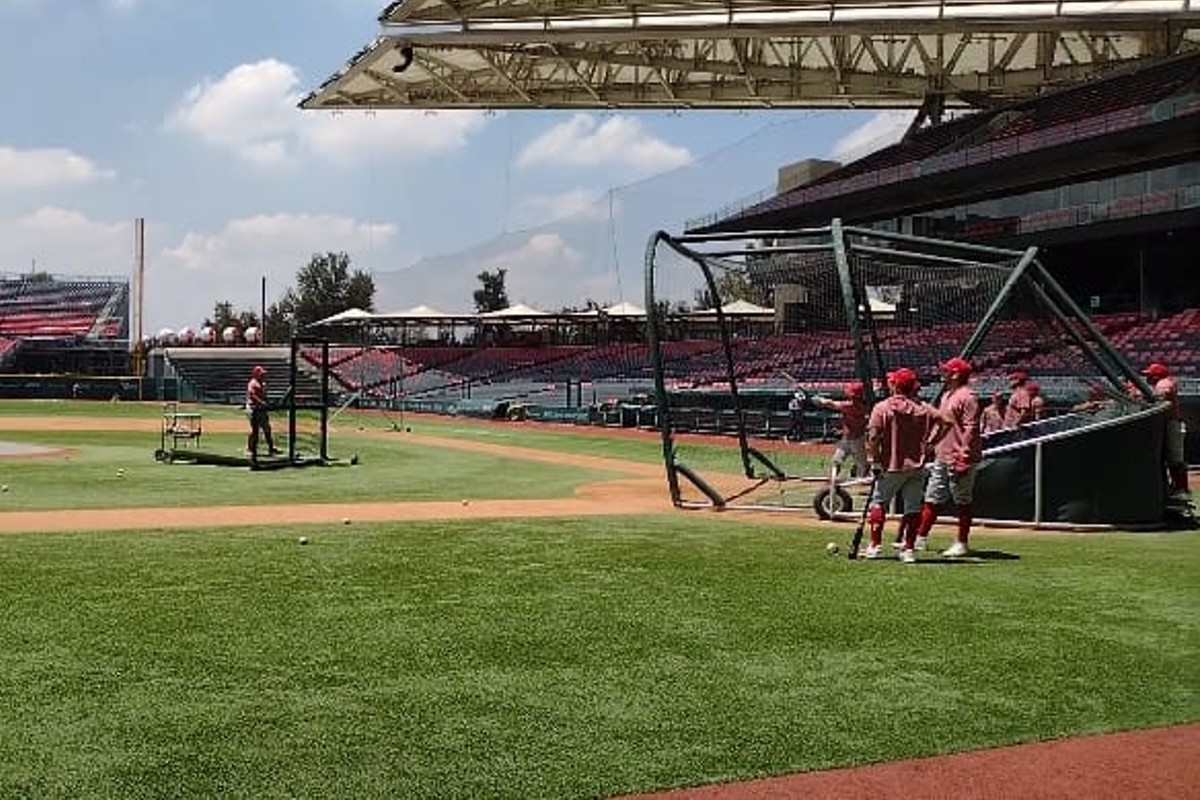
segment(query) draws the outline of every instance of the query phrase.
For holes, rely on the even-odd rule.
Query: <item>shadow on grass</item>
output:
[[[956,566],[977,565],[995,561],[1015,561],[1021,559],[1018,554],[997,550],[972,550],[968,556],[954,557],[935,555],[919,556],[915,564],[919,565],[940,566]],[[858,558],[862,561],[869,561],[892,562],[898,561],[898,555],[891,555],[873,559]]]

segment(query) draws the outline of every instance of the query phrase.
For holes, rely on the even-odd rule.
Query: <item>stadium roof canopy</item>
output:
[[[932,97],[949,106],[982,106],[1027,96],[1043,85],[1076,81],[1125,62],[1171,55],[1200,46],[1200,0],[902,0],[893,3],[870,0],[401,0],[385,8],[379,18],[384,32],[300,103],[305,109],[499,109],[912,108]]]

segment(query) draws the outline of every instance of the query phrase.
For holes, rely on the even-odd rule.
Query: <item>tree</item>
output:
[[[772,305],[769,287],[754,281],[744,269],[725,269],[715,272],[714,278],[721,304],[726,305],[737,300],[741,300],[768,307]],[[694,302],[697,310],[713,309],[717,304],[706,287],[694,291]]]
[[[267,308],[263,331],[265,342],[289,342],[293,333],[293,322],[295,318],[296,296],[292,289],[288,288],[281,299]]]
[[[350,269],[350,258],[346,252],[314,254],[309,263],[298,271],[296,291],[289,288],[280,302],[271,308],[277,311],[284,305],[290,310],[297,329],[350,308],[359,308],[365,311],[373,311],[375,289],[373,278],[363,271]]]
[[[476,310],[479,314],[502,310],[510,306],[505,284],[506,269],[500,268],[493,273],[485,270],[477,275],[482,287],[475,291],[473,295]]]
[[[220,301],[215,304],[212,318],[204,320],[203,326],[211,326],[219,333],[229,326],[233,326],[242,331],[250,327],[259,326],[258,314],[250,310],[235,310],[229,301]]]

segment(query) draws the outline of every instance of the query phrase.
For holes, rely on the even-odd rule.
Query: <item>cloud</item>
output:
[[[355,268],[371,272],[384,263],[394,263],[397,229],[391,224],[366,222],[338,216],[267,214],[232,220],[216,231],[175,234],[151,223],[146,234],[144,330],[198,325],[218,301],[229,301],[237,308],[260,309],[262,279],[267,280],[268,304],[277,301],[287,287],[294,287],[296,273],[316,252],[347,251]],[[48,205],[24,216],[0,219],[0,262],[9,270],[34,269],[64,276],[132,277],[135,258],[132,221],[110,222],[93,219],[76,210]]]
[[[883,111],[875,114],[863,124],[837,140],[831,147],[831,156],[840,161],[847,162],[855,160],[899,141],[911,123],[914,115],[913,111]]]
[[[53,148],[21,150],[10,147],[0,146],[0,191],[39,189],[80,185],[116,177],[114,171],[100,168],[87,158],[66,149]]]
[[[665,172],[689,163],[693,159],[687,148],[673,145],[646,132],[638,119],[618,115],[599,121],[595,115],[579,114],[554,126],[528,144],[518,156],[517,163],[521,167],[562,165],[589,167],[614,166],[627,168],[640,175]]]
[[[372,272],[371,258],[393,246],[397,230],[393,224],[365,222],[341,216],[297,214],[263,214],[232,220],[213,233],[188,232],[156,255],[147,271],[147,299],[153,306],[153,316],[169,326],[198,325],[218,301],[229,301],[236,307],[258,311],[261,304],[261,281],[266,280],[268,305],[277,301],[287,287],[295,287],[296,272],[317,252],[344,251],[350,255],[352,268]]]
[[[589,189],[577,188],[560,193],[529,195],[518,200],[514,205],[509,222],[511,226],[518,229],[569,218],[578,221],[594,221],[607,220],[609,216],[609,204],[607,195]]]
[[[23,216],[0,219],[0,263],[9,271],[29,269],[67,276],[123,276],[131,274],[133,261],[132,222],[111,223],[96,221],[77,211],[54,206],[46,206]]]
[[[397,111],[379,115],[369,112],[323,112],[301,111],[297,106],[302,98],[300,75],[293,66],[275,59],[268,59],[236,66],[216,81],[208,79],[192,87],[167,116],[165,128],[190,134],[212,146],[228,150],[247,162],[264,167],[280,166],[306,154],[343,166],[375,159],[411,160],[462,147],[470,134],[487,123],[483,112],[465,111],[430,113]]]

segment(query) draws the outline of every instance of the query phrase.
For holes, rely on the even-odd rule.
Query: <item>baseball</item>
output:
[[[825,548],[827,555],[836,555],[839,551],[839,546],[834,542],[828,542]]]
[[[118,468],[117,472],[117,476],[120,477],[124,477],[126,471],[122,468]]]
[[[7,492],[9,491],[9,487],[7,484],[3,484],[5,485],[0,486],[0,492]]]
[[[303,545],[307,545],[308,543],[308,538],[304,536],[300,536],[298,540],[298,544]]]
[[[462,507],[463,506],[468,506],[469,504],[469,500],[465,499],[464,498],[461,502]]]
[[[348,525],[352,522],[350,518],[343,518],[342,522],[344,525]]]

